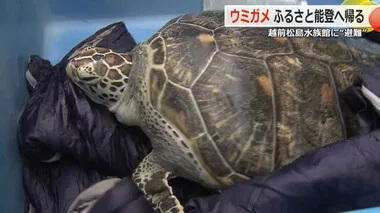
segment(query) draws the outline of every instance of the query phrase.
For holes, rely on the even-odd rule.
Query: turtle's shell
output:
[[[347,44],[343,40],[323,38],[268,38],[268,29],[260,28],[224,28],[224,11],[209,11],[195,14],[188,14],[174,19],[168,23],[156,34],[147,41],[150,58],[147,77],[150,104],[189,141],[197,157],[203,159],[208,168],[218,176],[227,176],[235,172],[252,177],[288,163],[306,152],[330,143],[338,142],[345,137],[347,132],[355,135],[355,122],[346,122],[354,116],[342,109],[342,103],[338,101],[337,95],[354,81],[360,73],[375,63],[380,63],[380,56]]]

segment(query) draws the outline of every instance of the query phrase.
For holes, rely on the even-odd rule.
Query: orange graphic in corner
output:
[[[369,18],[369,22],[371,26],[371,27],[366,29],[368,33],[369,32],[376,30],[374,31],[380,32],[380,8],[376,8],[370,15]],[[370,0],[346,0],[340,5],[377,5],[377,3]]]
[[[371,12],[370,16],[369,17],[369,22],[371,25],[373,29],[374,30],[378,32],[380,32],[380,7],[377,8]]]

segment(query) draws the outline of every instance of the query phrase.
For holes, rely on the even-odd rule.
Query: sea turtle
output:
[[[327,144],[340,141],[349,133],[354,134],[356,125],[355,118],[338,99],[338,93],[353,83],[359,73],[375,63],[380,63],[380,53],[376,55],[359,46],[355,47],[344,39],[330,38],[276,38],[268,37],[268,29],[260,28],[232,28],[224,27],[224,11],[205,11],[197,13],[187,14],[171,20],[146,41],[140,43],[129,53],[118,53],[108,49],[93,47],[86,48],[78,54],[67,64],[66,71],[70,79],[95,102],[107,106],[116,116],[118,121],[126,125],[139,126],[151,140],[153,151],[143,159],[132,175],[134,181],[144,193],[156,211],[169,213],[183,212],[183,208],[174,195],[168,183],[168,178],[183,177],[199,183],[207,188],[220,189],[249,178],[268,173],[291,162],[305,153]],[[370,44],[372,48],[379,50],[380,46],[376,44]]]

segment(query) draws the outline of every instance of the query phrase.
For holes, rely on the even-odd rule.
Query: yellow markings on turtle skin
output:
[[[260,153],[265,153],[265,151],[267,147],[267,143],[262,143],[259,145],[259,149],[258,149]],[[264,139],[267,140],[267,138]]]
[[[237,151],[232,154],[229,158],[228,161],[230,162],[234,162],[232,163],[236,165],[237,163],[236,164],[236,159],[238,159],[242,152],[241,150],[239,151]]]
[[[278,70],[279,68],[279,71],[283,72],[284,70],[282,69],[287,67],[287,65],[285,65],[283,61],[278,61],[276,62],[272,62],[273,66],[275,66]]]
[[[173,69],[173,74],[177,76],[179,78],[177,79],[182,79],[181,82],[182,84],[187,85],[191,84],[192,78],[193,78],[192,73],[192,72],[187,69],[183,68],[181,64],[181,61],[186,59],[184,58],[186,57],[182,57],[177,63],[175,67]]]
[[[284,141],[288,143],[286,149],[287,147],[288,155],[291,156],[292,156],[293,151],[296,144],[293,135],[293,133],[289,126],[286,125],[281,123],[277,123],[277,129],[278,129],[277,133],[278,137],[284,138],[287,141]],[[284,163],[286,162],[282,162],[282,164]]]
[[[166,106],[167,105],[162,105],[162,111],[163,111],[165,116],[167,119],[172,121],[174,125],[175,126],[183,133],[187,136],[190,134],[186,126],[186,116],[184,112],[182,111],[178,112],[170,107]]]
[[[223,124],[228,123],[226,122],[237,115],[235,114],[233,114],[229,116],[222,120],[218,121],[215,125],[216,128],[220,128]]]
[[[255,123],[254,126],[253,131],[250,136],[245,145],[240,151],[240,153],[235,153],[239,155],[234,159],[236,159],[234,165],[235,163],[235,166],[241,161],[244,156],[244,152],[245,153],[251,148],[253,141],[255,137],[256,130],[260,124],[259,123]],[[263,144],[265,145],[264,142]]]
[[[154,107],[154,108],[158,108],[158,106],[161,102],[161,95],[164,88],[165,87],[166,79],[164,71],[163,71],[159,69],[152,68],[150,71],[149,76],[149,82],[150,86],[149,90],[150,94],[150,98],[151,102]]]
[[[235,141],[240,139],[241,138],[241,134],[243,130],[242,131],[242,127],[238,127],[240,128],[236,128],[233,133],[231,133],[229,137],[226,139],[229,141]],[[241,154],[242,149],[244,149],[245,148],[240,148],[240,149],[236,146],[234,146],[236,147],[231,149],[237,149],[237,151],[231,154],[228,159],[229,162],[236,162],[236,160]],[[233,146],[236,144],[232,144],[229,146]]]
[[[325,84],[322,85],[321,90],[321,99],[323,103],[332,103],[333,101],[333,90],[331,86],[325,83]]]
[[[258,80],[261,87],[264,93],[264,94],[268,95],[272,95],[273,91],[272,84],[270,80],[267,76],[263,75],[262,75],[258,77]]]
[[[173,70],[173,74],[177,76],[179,78],[177,79],[182,79],[180,83],[184,85],[189,85],[191,83],[192,79],[192,73],[190,71],[178,68],[176,68]]]
[[[297,57],[287,57],[287,62],[292,65],[294,66],[298,66],[296,67],[300,68],[302,67],[302,64]]]
[[[284,91],[289,95],[293,97],[294,97],[295,94],[297,90],[295,86],[291,83],[290,82],[286,82],[284,86]]]
[[[281,123],[277,123],[277,126],[278,130],[277,134],[279,137],[286,138],[288,139],[292,137],[292,132],[290,128],[288,126]]]
[[[277,42],[283,44],[288,42],[288,38],[284,38],[280,37],[282,38],[272,38]]]
[[[152,90],[156,90],[159,88],[156,86],[158,82],[157,78],[152,78],[152,84],[151,82]]]
[[[179,128],[185,132],[187,132],[186,127],[186,117],[184,112],[181,112],[176,115],[174,115],[175,119],[175,123],[179,125]]]
[[[295,86],[289,82],[286,82],[284,86],[286,89],[286,91],[290,91],[295,92],[296,90]]]
[[[213,43],[215,39],[214,38],[213,36],[209,34],[202,33],[198,35],[197,38],[203,45],[209,45]]]
[[[191,134],[190,133],[186,127],[186,116],[184,112],[175,112],[173,109],[172,113],[174,113],[171,115],[173,119],[174,117],[174,122],[181,131],[182,132],[186,134],[187,135]]]
[[[280,68],[278,67],[282,66],[282,64],[278,62],[272,62],[272,65],[277,68]]]
[[[236,80],[238,79],[233,76],[229,74],[225,74],[227,75],[225,77],[231,80]]]
[[[179,47],[180,43],[176,43],[174,42],[172,43],[167,43],[166,46],[174,49]],[[168,41],[168,39],[165,40]],[[169,53],[168,55],[170,55]]]
[[[218,88],[214,88],[210,91],[212,91],[212,93],[219,93],[220,91],[220,89]]]
[[[240,127],[236,129],[235,130],[228,138],[228,140],[230,140],[234,139],[242,133],[242,127]]]
[[[287,152],[288,150],[289,156],[293,156],[294,154],[293,155],[294,152],[293,151],[296,144],[295,140],[291,140],[291,142],[290,140],[287,148],[288,148]]]

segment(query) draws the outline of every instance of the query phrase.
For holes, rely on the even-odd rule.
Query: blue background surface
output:
[[[37,4],[32,3],[34,0],[25,1],[15,0],[2,0],[0,3],[0,88],[0,170],[0,211],[6,213],[21,213],[23,210],[23,203],[24,197],[22,189],[22,179],[16,140],[16,130],[18,118],[23,106],[25,98],[25,84],[23,78],[23,70],[30,54],[33,53],[40,53],[43,41],[43,32],[44,22]]]
[[[78,0],[0,0],[0,98],[0,172],[0,211],[6,213],[22,213],[24,200],[22,189],[22,175],[16,141],[16,130],[18,118],[25,102],[26,92],[24,78],[24,69],[30,55],[37,54],[49,60],[54,64],[60,60],[73,46],[102,27],[117,21],[124,21],[137,42],[147,39],[151,35],[166,22],[170,19],[184,13],[201,11],[203,6],[202,0],[162,0],[158,1],[146,0],[88,0],[84,1]],[[311,0],[309,4],[339,4],[343,1],[335,0]]]

